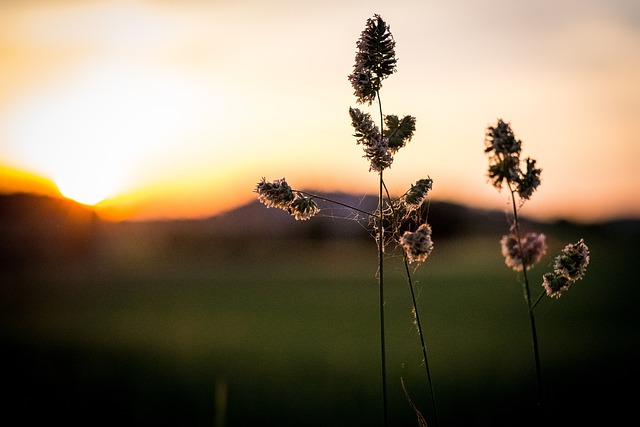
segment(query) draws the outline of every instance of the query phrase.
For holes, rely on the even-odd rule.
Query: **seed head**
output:
[[[383,132],[384,136],[388,138],[390,148],[394,153],[407,144],[412,138],[415,131],[415,125],[416,121],[415,117],[408,115],[400,119],[395,115],[387,115],[384,120],[385,122],[386,128]]]
[[[310,197],[305,196],[299,193],[296,193],[296,197],[289,207],[288,210],[291,215],[297,220],[307,220],[318,213],[319,209],[315,201]]]
[[[545,254],[547,249],[546,238],[545,234],[531,233],[527,233],[521,240],[519,246],[517,236],[513,232],[508,235],[503,236],[501,240],[502,254],[505,258],[505,264],[515,271],[522,271],[523,267],[523,260],[528,270],[540,261],[541,257]]]
[[[522,146],[522,142],[516,138],[509,124],[500,119],[495,126],[489,126],[485,134],[485,153],[489,155],[489,161],[488,176],[493,186],[500,190],[505,182],[513,189],[513,186],[522,200],[528,200],[540,184],[540,175],[542,170],[536,167],[536,160],[529,158],[525,159],[526,167],[525,173],[520,167],[520,157]]]
[[[547,273],[543,275],[543,287],[545,288],[547,296],[558,299],[563,293],[567,291],[574,282],[563,276],[553,273]]]
[[[393,159],[392,153],[388,145],[389,139],[382,136],[379,129],[374,123],[370,115],[356,108],[350,108],[349,112],[355,132],[354,135],[357,139],[357,144],[363,144],[365,153],[364,157],[370,160],[370,171],[374,171],[379,172],[391,166]]]
[[[405,202],[407,206],[411,209],[415,209],[419,207],[426,198],[429,192],[432,188],[433,181],[429,178],[419,180],[414,184],[416,185],[412,184],[410,189],[406,192]]]
[[[294,192],[284,178],[271,182],[267,182],[264,177],[256,186],[254,190],[258,195],[258,200],[268,207],[273,207],[281,209],[289,213],[297,220],[307,220],[318,213],[319,209],[315,201],[310,197],[308,197],[299,192]]]
[[[549,297],[558,298],[565,292],[578,280],[583,278],[590,260],[589,249],[581,238],[576,244],[568,244],[554,260],[554,271],[543,275],[543,282],[542,286],[546,289],[546,293]]]
[[[289,206],[294,200],[295,196],[291,188],[286,181],[285,178],[277,179],[272,182],[267,182],[264,177],[261,180],[256,186],[254,190],[258,195],[258,200],[268,207],[273,207],[287,210]]]
[[[515,155],[519,157],[521,150],[522,142],[516,138],[509,124],[500,119],[499,119],[496,126],[488,126],[485,136],[485,153],[504,156],[511,155]]]
[[[363,112],[359,109],[350,107],[349,112],[355,132],[354,135],[356,138],[358,144],[362,144],[366,146],[370,146],[376,144],[381,138],[380,131],[372,119],[370,114]]]
[[[421,225],[415,232],[406,231],[400,239],[400,243],[403,247],[410,263],[417,262],[421,262],[425,261],[433,250],[433,243],[431,237],[432,231],[430,226],[426,223]]]
[[[576,281],[582,279],[586,273],[586,269],[589,263],[590,259],[589,249],[581,238],[576,244],[568,244],[555,259],[554,266],[554,272],[558,275],[565,277],[572,281]]]
[[[395,41],[386,22],[377,14],[367,20],[365,29],[361,33],[360,37],[356,44],[357,49],[353,71],[349,76],[358,103],[366,103],[370,105],[375,99],[384,79],[396,71]]]
[[[511,182],[516,182],[520,175],[519,163],[520,164],[521,141],[517,140],[509,124],[499,119],[497,125],[488,127],[485,136],[485,151],[489,156],[489,177],[493,184],[497,189],[501,189],[504,181]]]
[[[385,169],[391,166],[393,162],[393,157],[387,144],[388,140],[385,138],[381,138],[378,142],[372,145],[365,147],[364,151],[365,153],[364,157],[370,160],[370,171],[380,172]]]
[[[537,161],[528,157],[526,160],[526,172],[524,173],[520,172],[520,176],[517,181],[517,190],[520,197],[525,200],[529,199],[533,193],[541,183],[540,179],[541,169],[535,167]]]

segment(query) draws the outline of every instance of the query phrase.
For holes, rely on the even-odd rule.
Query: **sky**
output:
[[[487,159],[484,153],[484,130],[502,117],[523,142],[523,156],[535,158],[542,169],[542,185],[522,209],[522,214],[548,220],[564,218],[585,222],[640,215],[640,3],[636,0],[521,0],[383,1],[332,0],[322,1],[88,0],[4,0],[0,2],[0,192],[61,193],[96,206],[98,213],[110,219],[147,219],[209,216],[255,199],[254,186],[262,177],[271,180],[284,177],[296,189],[376,194],[378,179],[355,142],[347,109],[355,106],[377,115],[377,109],[357,105],[347,76],[352,72],[357,40],[368,18],[377,12],[388,22],[396,42],[397,72],[384,81],[380,96],[385,114],[416,116],[416,136],[396,156],[384,179],[391,191],[400,194],[421,177],[434,179],[433,198],[500,210],[508,207],[508,193],[495,190],[487,181]]]

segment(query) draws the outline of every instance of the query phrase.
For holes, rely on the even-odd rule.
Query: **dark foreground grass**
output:
[[[296,240],[255,242],[209,239],[192,243],[161,238],[129,227],[122,235],[115,233],[98,256],[80,264],[71,261],[32,265],[30,269],[3,274],[0,333],[3,349],[3,382],[10,395],[3,399],[2,418],[44,422],[62,421],[71,424],[214,425],[216,385],[227,386],[226,422],[227,426],[338,426],[381,425],[382,414],[379,371],[376,263],[376,246],[369,240]],[[435,252],[414,274],[442,426],[493,425],[531,426],[535,411],[535,377],[523,290],[513,283],[513,272],[503,265],[497,236],[477,236],[436,242]],[[637,274],[634,268],[638,235],[601,233],[594,229],[581,236],[557,228],[546,258],[531,275],[536,297],[537,281],[556,252],[567,242],[585,237],[593,258],[587,276],[558,301],[544,299],[537,308],[542,371],[549,411],[546,425],[612,423],[631,414],[635,404],[626,389],[638,387]],[[413,401],[427,415],[430,403],[417,333],[412,325],[410,297],[400,258],[390,254],[386,291],[388,374],[391,425],[418,425],[400,387],[402,376]]]

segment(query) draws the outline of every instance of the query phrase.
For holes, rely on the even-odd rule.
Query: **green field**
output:
[[[3,379],[10,396],[2,400],[4,419],[72,424],[211,425],[223,414],[226,426],[359,426],[382,425],[376,245],[371,239],[225,239],[205,236],[200,239],[175,239],[133,223],[111,227],[97,253],[83,260],[46,260],[2,272],[0,334],[3,344]],[[528,320],[518,276],[504,266],[496,234],[437,240],[431,258],[414,272],[421,317],[425,331],[441,426],[534,426],[535,380]],[[536,309],[549,425],[612,423],[633,414],[636,401],[626,390],[638,385],[638,274],[635,267],[638,253],[638,234],[605,230],[555,227],[549,230],[550,251],[531,274],[535,296],[540,292],[541,275],[563,245],[584,236],[593,257],[586,277],[559,300],[544,299]],[[390,425],[418,425],[399,384],[402,377],[413,400],[431,422],[432,414],[418,336],[412,325],[410,296],[399,255],[390,251],[385,270]]]

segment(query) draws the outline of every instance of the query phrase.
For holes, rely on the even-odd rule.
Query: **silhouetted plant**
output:
[[[527,157],[524,161],[525,169],[521,167],[522,163],[521,158],[522,142],[516,138],[509,124],[499,119],[496,125],[488,127],[485,136],[485,152],[489,157],[488,176],[493,186],[501,190],[505,184],[510,194],[513,211],[509,233],[500,239],[502,254],[505,258],[505,264],[517,272],[522,272],[524,296],[529,314],[536,377],[538,417],[539,422],[543,421],[545,404],[538,342],[534,312],[536,306],[545,293],[551,297],[557,298],[568,289],[570,285],[584,276],[589,260],[589,250],[582,240],[575,244],[567,245],[555,259],[554,271],[543,275],[543,291],[536,300],[532,301],[527,271],[540,261],[547,249],[545,234],[530,232],[522,235],[518,212],[525,202],[529,200],[541,182],[540,177],[542,170],[536,167],[536,160]],[[518,194],[519,203],[515,202]]]
[[[353,87],[357,103],[371,106],[377,100],[379,127],[369,113],[350,106],[349,113],[357,144],[363,146],[364,156],[369,162],[369,170],[377,173],[379,177],[377,208],[375,212],[368,212],[304,191],[292,189],[284,178],[269,182],[263,178],[255,187],[259,200],[267,206],[283,209],[299,220],[307,220],[319,212],[315,199],[320,199],[347,207],[364,215],[372,229],[378,249],[379,314],[380,322],[381,367],[384,425],[388,424],[384,297],[384,271],[385,247],[392,242],[402,249],[404,265],[412,300],[412,314],[420,339],[428,384],[430,388],[434,423],[437,424],[437,412],[425,341],[410,271],[409,264],[424,262],[432,252],[431,227],[426,221],[424,213],[428,204],[428,195],[433,183],[429,177],[418,180],[400,197],[393,199],[387,189],[382,173],[392,165],[395,154],[411,140],[415,131],[416,118],[408,115],[401,118],[395,115],[384,115],[380,95],[383,81],[396,71],[395,41],[386,22],[377,14],[366,21],[365,29],[361,33],[356,45],[357,49],[352,73],[348,77]],[[412,401],[408,399],[411,406],[415,411],[421,424],[424,419]]]

